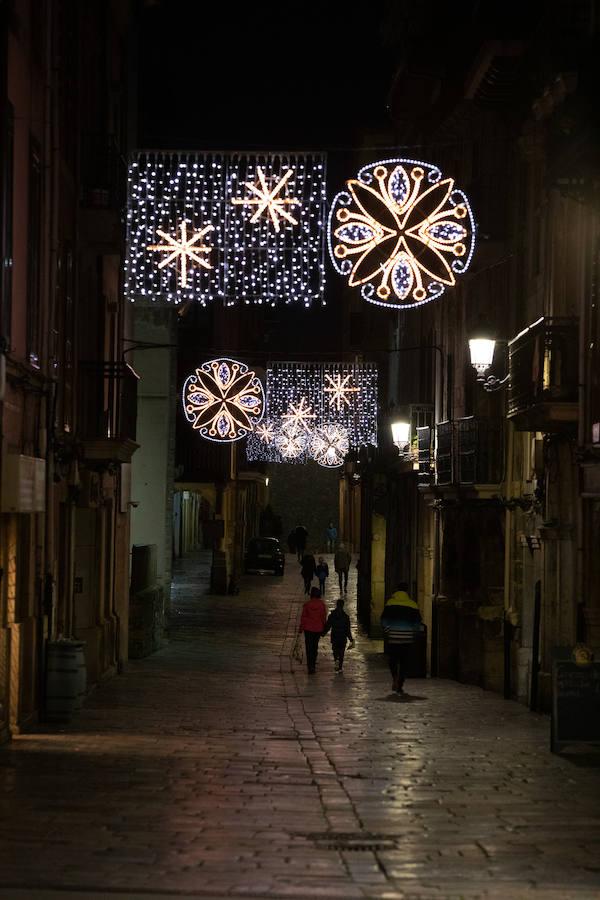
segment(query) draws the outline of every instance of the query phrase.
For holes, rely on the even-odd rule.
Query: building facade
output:
[[[0,420],[2,437],[0,643],[0,731],[4,737],[29,726],[44,713],[46,644],[61,638],[84,640],[88,687],[117,669],[127,654],[129,554],[129,465],[135,448],[135,398],[138,378],[121,356],[129,325],[121,297],[122,218],[125,176],[127,53],[130,8],[128,3],[8,0],[1,4],[0,98],[2,171],[0,177],[2,277],[1,293],[3,394]]]

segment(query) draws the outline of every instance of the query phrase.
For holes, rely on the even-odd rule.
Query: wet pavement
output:
[[[129,664],[126,673],[98,687],[71,725],[22,736],[0,750],[0,898],[121,897],[387,898],[600,898],[600,767],[597,757],[562,758],[549,754],[549,721],[493,694],[445,680],[409,680],[406,700],[393,696],[381,646],[358,633],[356,648],[348,653],[343,674],[335,674],[328,641],[322,640],[316,676],[289,659],[303,598],[297,563],[288,555],[286,577],[246,576],[239,596],[215,597],[207,595],[206,567],[200,558],[178,563],[170,642],[157,655]],[[348,610],[354,620],[355,578],[349,584]],[[327,600],[332,604],[338,592],[332,578]]]

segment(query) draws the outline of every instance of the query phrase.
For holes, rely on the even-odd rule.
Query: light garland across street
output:
[[[247,456],[250,461],[285,462],[305,462],[311,458],[328,467],[341,465],[347,452],[366,444],[377,445],[377,369],[374,363],[329,362],[325,363],[279,362],[269,364],[267,371],[267,398],[268,420],[274,431],[274,441],[268,439],[257,429],[249,438],[247,444]]]
[[[128,300],[175,304],[192,299],[203,304],[217,300],[227,305],[255,303],[265,305],[324,302],[326,193],[326,156],[322,153],[204,153],[166,152],[139,152],[130,163],[128,181],[127,239],[124,290]]]

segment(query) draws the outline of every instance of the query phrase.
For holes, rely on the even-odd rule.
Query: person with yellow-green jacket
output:
[[[384,651],[388,657],[388,662],[392,678],[392,690],[399,694],[404,694],[403,687],[406,676],[407,657],[411,647],[416,641],[418,635],[423,629],[421,616],[417,605],[410,597],[408,593],[408,584],[401,582],[397,589],[386,602],[381,617],[381,623],[384,635]]]

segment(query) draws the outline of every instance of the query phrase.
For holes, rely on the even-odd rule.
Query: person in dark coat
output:
[[[326,580],[329,576],[329,571],[328,564],[325,562],[323,557],[319,557],[317,566],[316,567],[316,575],[319,581],[319,586],[322,597],[325,592],[325,588]]]
[[[347,641],[350,641],[350,649],[354,644],[351,629],[350,619],[344,610],[344,599],[340,597],[337,601],[335,609],[329,614],[323,635],[331,631],[331,643],[336,672],[341,672],[343,667],[343,662]]]
[[[334,569],[338,575],[340,592],[347,592],[347,587],[349,570],[351,562],[351,555],[345,547],[344,543],[341,542],[334,556]]]
[[[299,629],[300,633],[304,632],[308,674],[314,674],[316,666],[319,640],[326,625],[327,609],[322,599],[318,588],[311,588],[310,597],[303,605]]]
[[[418,635],[422,629],[422,619],[417,605],[408,595],[408,584],[400,583],[397,590],[386,602],[381,617],[381,623],[384,635],[384,651],[388,657],[388,662],[392,678],[392,690],[400,694],[404,694],[403,687],[406,675],[407,658],[411,647],[416,641]]]
[[[304,593],[309,594],[311,587],[312,581],[315,575],[316,569],[315,556],[311,553],[307,553],[302,556],[301,565],[301,574],[304,581]]]
[[[296,545],[296,550],[298,558],[298,561],[301,561],[305,551],[308,532],[306,528],[302,525],[298,525],[295,529]]]

